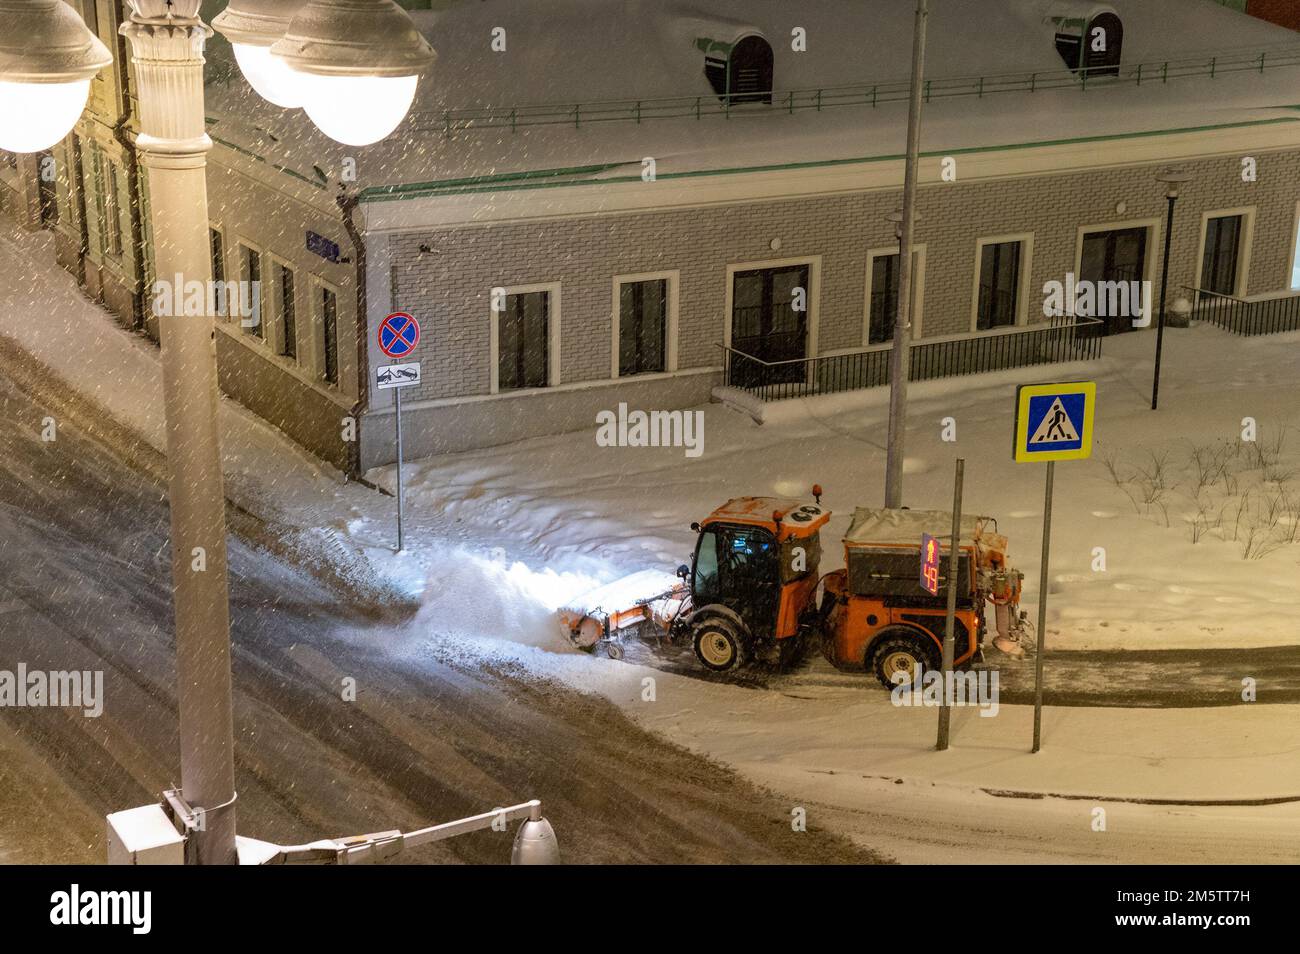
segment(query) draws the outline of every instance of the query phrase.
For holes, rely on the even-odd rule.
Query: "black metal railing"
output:
[[[1191,319],[1212,324],[1238,335],[1247,336],[1276,334],[1300,330],[1300,293],[1264,299],[1248,300],[1207,290],[1183,286],[1193,293],[1195,302]]]
[[[446,110],[416,110],[411,113],[412,130],[450,135],[460,131],[508,128],[513,132],[527,125],[565,125],[577,128],[596,123],[625,122],[638,124],[658,119],[744,116],[758,98],[768,111],[823,112],[841,106],[873,108],[910,99],[911,81],[899,79],[891,81],[871,81],[842,86],[656,98],[498,105]],[[1300,47],[1289,43],[1271,48],[1195,55],[1181,60],[1154,60],[1126,65],[925,79],[922,90],[925,102],[952,97],[982,98],[1001,93],[1031,94],[1052,89],[1101,90],[1123,86],[1162,85],[1187,77],[1210,77],[1241,72],[1261,73],[1273,69],[1300,65]]]
[[[910,346],[910,380],[929,380],[1054,363],[1095,360],[1101,357],[1102,335],[1089,333],[1093,325],[1104,324],[1094,318],[1071,321],[1057,321],[1012,332],[989,334],[927,342],[923,339]],[[864,349],[847,353],[770,363],[745,352],[721,345],[724,357],[724,382],[767,401],[788,399],[882,386],[890,382],[889,366],[892,347]]]

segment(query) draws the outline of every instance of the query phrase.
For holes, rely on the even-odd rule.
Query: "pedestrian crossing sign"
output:
[[[1091,456],[1096,390],[1096,382],[1069,382],[1071,383],[1026,385],[1018,388],[1014,443],[1014,459],[1018,462],[1041,462],[1086,459]]]

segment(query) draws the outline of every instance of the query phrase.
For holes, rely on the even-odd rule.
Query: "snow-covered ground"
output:
[[[917,509],[950,507],[954,458],[966,458],[965,508],[997,518],[1015,563],[1026,573],[1026,609],[1035,612],[1045,469],[1011,461],[1012,406],[1016,383],[1096,378],[1099,398],[1093,459],[1057,466],[1047,643],[1059,649],[1141,649],[1266,646],[1300,644],[1300,431],[1296,427],[1296,335],[1240,339],[1211,327],[1168,331],[1160,411],[1148,410],[1153,335],[1136,333],[1106,340],[1106,358],[1092,366],[1046,367],[912,385],[904,502]],[[879,506],[883,484],[888,393],[879,389],[783,404],[762,426],[720,404],[705,407],[704,455],[688,459],[682,449],[597,447],[595,430],[418,462],[405,469],[409,514],[424,527],[414,538],[460,532],[501,545],[543,578],[537,583],[558,602],[566,585],[581,586],[645,568],[671,568],[687,558],[694,539],[688,526],[733,495],[806,495],[815,482],[827,489],[823,502],[837,513],[823,536],[828,568],[842,563],[839,540],[856,505]],[[378,542],[387,526],[354,525],[359,542]],[[1246,417],[1255,419],[1257,441],[1241,441]],[[382,484],[394,486],[392,467],[368,475]],[[945,418],[954,420],[957,441],[944,442]]]
[[[887,396],[875,391],[785,405],[763,425],[720,405],[705,407],[704,455],[688,459],[682,449],[598,448],[594,430],[408,465],[408,553],[391,554],[394,502],[319,465],[233,402],[222,401],[223,449],[231,496],[255,513],[315,534],[328,546],[354,547],[377,572],[423,602],[421,613],[392,636],[388,651],[399,657],[480,656],[607,695],[645,725],[790,797],[792,806],[819,806],[866,844],[891,843],[906,860],[938,860],[944,853],[922,829],[959,801],[964,832],[977,844],[981,828],[1019,838],[1004,856],[1143,860],[1296,858],[1297,848],[1280,833],[1300,819],[1298,805],[1175,808],[1114,802],[1116,798],[1229,801],[1300,796],[1300,707],[1262,704],[1181,710],[1047,709],[1043,753],[1027,755],[1029,709],[1004,705],[996,719],[958,712],[952,752],[932,753],[933,709],[896,709],[869,680],[782,691],[719,683],[579,654],[561,642],[550,612],[571,595],[638,569],[670,568],[687,558],[694,534],[687,527],[731,495],[801,493],[819,481],[836,516],[824,535],[828,569],[853,506],[880,503]],[[1161,411],[1149,411],[1150,333],[1107,339],[1107,358],[1092,368],[1100,399],[1094,460],[1058,466],[1048,646],[1058,648],[1147,649],[1295,645],[1300,576],[1294,497],[1300,497],[1300,434],[1294,433],[1296,335],[1244,340],[1207,327],[1167,333]],[[1013,384],[1054,379],[1063,369],[1041,368],[913,386],[908,442],[906,501],[917,508],[947,506],[954,457],[967,458],[967,509],[996,516],[1027,579],[1025,609],[1035,611],[1043,472],[1009,459]],[[0,335],[13,340],[155,445],[162,445],[157,353],[150,344],[118,329],[53,263],[47,236],[21,234],[0,230]],[[1089,795],[1111,806],[1141,838],[1092,839]],[[1010,800],[988,790],[1067,795],[1070,799]],[[1256,420],[1258,441],[1240,443],[1245,417]],[[957,442],[940,438],[947,417],[956,419]],[[900,824],[914,833],[901,841],[883,830]],[[391,467],[369,476],[392,484]]]

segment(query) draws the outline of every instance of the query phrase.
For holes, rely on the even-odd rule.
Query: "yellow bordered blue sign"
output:
[[[1096,382],[1069,382],[1056,384],[1025,385],[1018,388],[1014,440],[1014,459],[1018,462],[1041,462],[1085,459],[1091,456],[1096,395]]]

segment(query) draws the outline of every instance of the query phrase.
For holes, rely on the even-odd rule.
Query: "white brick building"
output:
[[[875,361],[888,346],[897,258],[890,212],[900,205],[912,4],[886,0],[799,5],[773,0],[699,0],[695,4],[485,0],[414,15],[439,54],[409,118],[388,141],[357,151],[324,140],[304,118],[258,101],[212,44],[210,204],[226,277],[257,268],[264,284],[264,333],[226,327],[220,337],[223,387],[325,458],[358,471],[393,459],[390,393],[373,389],[376,326],[394,309],[420,319],[423,383],[403,397],[408,453],[429,454],[585,427],[621,401],[650,410],[701,404],[724,382],[723,345],[770,361],[795,361],[799,380]],[[1098,280],[1158,280],[1164,242],[1171,241],[1170,283],[1239,296],[1290,292],[1296,260],[1300,153],[1300,44],[1295,34],[1204,0],[972,0],[932,4],[924,128],[915,333],[921,342],[976,341],[989,353],[1042,320],[1043,286],[1071,275]],[[1177,163],[1196,177],[1181,193],[1173,236],[1165,236],[1165,193],[1155,174]],[[359,420],[359,441],[342,441],[347,417]]]

